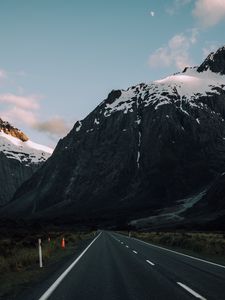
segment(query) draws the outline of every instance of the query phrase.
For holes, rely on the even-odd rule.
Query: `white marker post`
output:
[[[39,253],[39,263],[41,269],[43,267],[42,256],[42,250],[41,243],[41,239],[38,239],[38,243]]]

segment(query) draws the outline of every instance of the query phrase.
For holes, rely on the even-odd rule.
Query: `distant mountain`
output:
[[[69,134],[59,142],[51,158],[17,191],[12,202],[4,209],[4,213],[10,217],[14,216],[31,218],[58,219],[63,221],[100,223],[105,222],[110,225],[121,224],[129,224],[136,227],[189,226],[196,224],[203,226],[225,215],[224,203],[219,203],[211,215],[211,207],[204,202],[205,208],[196,215],[193,210],[196,205],[202,205],[209,188],[213,181],[225,171],[225,47],[221,47],[216,53],[211,53],[200,67],[186,68],[183,72],[146,84],[142,83],[124,90],[114,90],[84,120],[77,122]]]
[[[12,197],[17,188],[35,172],[46,160],[52,154],[52,149],[32,142],[28,138],[22,131],[12,126],[11,124],[0,119],[0,180],[1,184],[0,193],[0,205],[6,204]]]

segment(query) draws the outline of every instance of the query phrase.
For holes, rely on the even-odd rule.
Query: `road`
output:
[[[52,285],[37,298],[44,300],[48,299],[53,300],[96,300],[127,300],[161,300],[176,300],[197,299],[220,300],[225,299],[225,267],[215,264],[211,264],[201,260],[178,254],[178,253],[154,246],[141,241],[111,232],[103,232],[96,237],[81,256],[77,258],[73,265]]]

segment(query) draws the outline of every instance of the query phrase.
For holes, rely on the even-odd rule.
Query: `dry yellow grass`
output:
[[[152,243],[165,246],[186,249],[201,254],[225,256],[225,235],[222,233],[200,233],[190,232],[186,233],[182,232],[132,232],[132,236]]]
[[[41,234],[39,233],[32,233],[24,232],[16,233],[9,237],[4,236],[0,241],[0,298],[9,294],[14,299],[11,292],[16,293],[20,290],[20,286],[27,284],[35,278],[47,270],[49,265],[53,262],[56,262],[60,260],[64,257],[73,253],[81,240],[90,238],[94,233],[68,232],[63,232],[53,231]],[[38,238],[42,238],[42,250],[44,267],[41,271],[39,267]],[[62,250],[61,245],[62,237],[65,237],[66,248]],[[50,242],[48,239],[50,236]]]

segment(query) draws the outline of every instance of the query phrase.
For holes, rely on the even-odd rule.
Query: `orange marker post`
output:
[[[64,248],[65,248],[65,241],[64,237],[62,238],[61,247]]]

